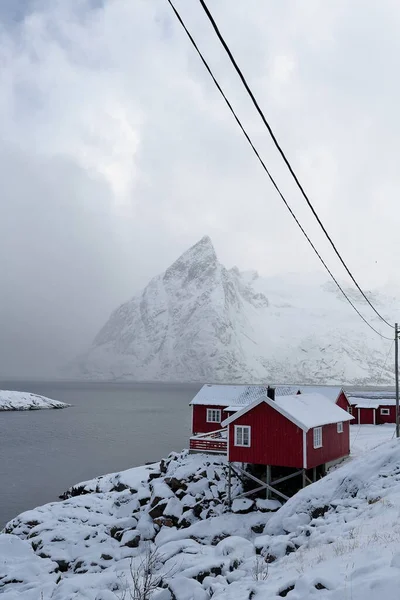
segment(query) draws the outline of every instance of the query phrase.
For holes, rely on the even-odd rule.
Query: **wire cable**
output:
[[[361,294],[373,310],[379,317],[382,321],[390,327],[395,327],[383,317],[375,307],[363,291],[345,262],[332,239],[321,220],[303,187],[290,163],[278,141],[274,133],[247,82],[232,53],[220,31],[204,0],[199,1],[211,24],[218,38],[226,52],[254,105],[268,131],[274,143],[286,165],[308,205],[313,215],[329,241],[333,249],[343,266]]]
[[[392,340],[392,338],[386,337],[372,326],[353,303],[343,289],[321,256],[291,208],[283,194],[269,171],[247,132],[215,77],[206,60],[199,49],[194,39],[190,33],[176,8],[171,0],[167,0],[173,11],[177,19],[181,25],[196,51],[209,74],[232,114],[235,120],[253,151],[280,197],[306,239],[324,267],[343,295],[358,315],[364,322],[367,326],[383,339]]]

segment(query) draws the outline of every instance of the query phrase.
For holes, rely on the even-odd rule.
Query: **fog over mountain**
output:
[[[331,294],[314,291],[322,283],[313,274],[322,268],[254,156],[167,2],[133,2],[129,0],[0,0],[0,180],[0,378],[53,377],[61,366],[86,350],[113,309],[145,287],[151,277],[166,270],[181,253],[207,233],[211,236],[222,265],[257,269],[260,279],[247,284],[264,294],[273,307],[275,285],[299,311],[310,294],[331,305]],[[250,11],[247,2],[212,0],[212,12],[284,150],[327,229],[363,289],[385,290],[398,297],[400,246],[396,242],[400,228],[398,148],[400,136],[398,112],[400,53],[400,4],[389,0],[374,1],[293,3],[288,0],[252,0]],[[350,282],[299,193],[198,2],[176,1],[177,7],[259,151],[299,219],[336,277]],[[399,318],[398,307],[381,295],[391,322]],[[261,348],[270,339],[268,330],[245,353]],[[295,290],[292,271],[308,292]],[[297,326],[288,332],[293,343],[298,345]],[[370,339],[360,328],[359,340]]]
[[[88,351],[71,367],[75,376],[88,378],[178,381],[216,381],[220,382],[283,381],[358,383],[369,384],[392,383],[391,361],[384,365],[389,345],[375,335],[353,312],[333,283],[311,284],[296,276],[284,278],[260,278],[256,271],[241,272],[235,267],[229,270],[219,261],[210,238],[206,236],[183,254],[163,273],[153,278],[142,292],[117,308],[99,332]],[[376,292],[372,299],[383,312],[394,308],[394,299]]]

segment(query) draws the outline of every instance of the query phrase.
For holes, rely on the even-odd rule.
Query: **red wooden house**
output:
[[[299,389],[295,394],[277,395],[274,388],[263,386],[210,386],[200,398],[201,404],[194,403],[193,422],[194,430],[214,426],[213,431],[209,431],[190,437],[190,451],[226,454],[229,464],[238,463],[263,466],[266,477],[265,481],[253,476],[250,477],[260,484],[260,489],[265,488],[287,499],[286,495],[277,490],[276,485],[299,474],[303,475],[303,486],[311,477],[314,481],[319,474],[324,474],[327,464],[335,462],[349,454],[350,446],[349,423],[353,418],[349,411],[342,408],[334,401],[319,393],[302,393]],[[234,404],[226,406],[228,400],[232,403],[234,394],[238,394]],[[212,387],[219,387],[218,393],[211,391]],[[243,474],[249,474],[235,464],[235,468],[241,470]],[[221,389],[226,388],[243,388],[233,390]],[[337,400],[342,395],[338,391]],[[249,402],[249,395],[254,398]],[[244,402],[239,405],[240,398]]]
[[[267,394],[268,385],[221,385],[205,384],[191,402],[192,410],[192,436],[212,433],[221,428],[221,424],[224,419],[255,400]],[[313,386],[292,385],[288,386],[276,386],[275,391],[276,396],[316,393],[326,397],[331,402],[351,413],[351,406],[343,389],[339,386]]]
[[[227,428],[227,451],[228,461],[303,469],[309,469],[335,461],[348,455],[350,450],[349,423],[354,417],[319,394],[301,394],[293,396],[277,396],[273,399],[267,396],[262,397],[224,420],[221,425]]]
[[[350,397],[350,401],[352,406],[352,413],[355,418],[354,424],[371,424],[376,425],[396,422],[396,402],[394,398],[354,397]]]

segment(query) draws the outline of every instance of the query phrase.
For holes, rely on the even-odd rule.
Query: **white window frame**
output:
[[[352,406],[348,406],[347,411],[348,413],[352,415]]]
[[[207,408],[206,418],[206,422],[209,423],[221,423],[221,409]]]
[[[381,408],[380,410],[380,414],[384,416],[389,416],[390,414],[390,409],[386,408]]]
[[[338,422],[337,425],[337,433],[343,433],[343,422]]]
[[[317,427],[313,428],[313,445],[314,449],[320,448],[323,447],[322,434],[322,427]]]
[[[243,425],[235,425],[234,432],[234,445],[238,447],[251,447],[251,426]],[[248,443],[243,443],[244,439],[244,432],[247,431],[248,441]],[[241,437],[241,443],[238,442],[238,437]]]

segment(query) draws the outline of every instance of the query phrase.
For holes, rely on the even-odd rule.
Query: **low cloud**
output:
[[[290,271],[307,274],[320,268],[255,159],[166,3],[122,0],[71,2],[61,0],[22,2],[17,13],[7,1],[1,7],[0,136],[0,282],[0,374],[14,376],[48,375],[86,346],[111,311],[204,234],[211,235],[222,262],[272,275]],[[349,263],[367,288],[388,283],[397,277],[398,247],[394,244],[399,228],[397,147],[399,136],[397,116],[400,6],[391,0],[324,3],[253,0],[248,4],[218,0],[212,4],[213,12],[328,228]],[[340,267],[310,216],[197,3],[175,1],[297,213],[340,278]]]

